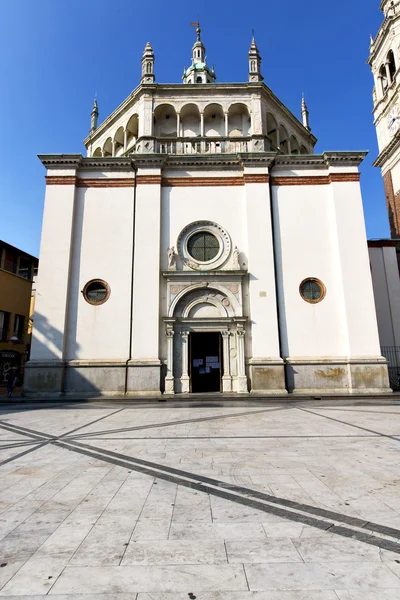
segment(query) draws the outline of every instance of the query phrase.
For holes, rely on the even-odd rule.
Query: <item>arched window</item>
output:
[[[147,73],[151,73],[151,63],[147,63],[146,69]]]
[[[381,80],[382,90],[383,93],[385,93],[388,87],[388,82],[386,72],[385,65],[382,65],[379,72],[379,76]]]
[[[196,83],[202,83],[202,79],[201,76],[198,76],[196,80]]]
[[[255,72],[256,70],[256,65],[255,61],[252,61],[251,64],[251,68],[252,72]]]
[[[389,69],[391,81],[393,81],[395,76],[396,70],[396,65],[393,51],[391,50],[390,50],[387,56],[387,60],[389,65]]]

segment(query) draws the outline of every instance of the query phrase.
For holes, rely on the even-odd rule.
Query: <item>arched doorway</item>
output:
[[[165,381],[165,393],[189,393],[248,392],[247,379],[245,371],[245,360],[244,339],[246,318],[242,317],[241,294],[241,283],[239,276],[237,281],[192,283],[181,287],[175,284],[177,278],[172,278],[168,285],[171,298],[168,317],[164,319],[166,327],[167,348],[167,375]]]

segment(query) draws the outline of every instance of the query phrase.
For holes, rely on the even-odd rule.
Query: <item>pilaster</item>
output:
[[[247,222],[248,242],[249,295],[252,325],[251,331],[252,341],[252,356],[249,357],[251,386],[253,392],[283,393],[285,389],[284,372],[283,362],[280,356],[278,321],[276,298],[273,235],[270,204],[269,165],[272,159],[264,159],[262,167],[250,159],[243,162],[245,189],[245,201]],[[240,338],[237,343],[242,343]]]
[[[127,393],[160,393],[159,325],[160,241],[161,215],[161,163],[154,160],[149,164],[138,158],[136,162],[137,171],[136,178],[135,222],[133,235],[135,239],[133,290],[131,360],[128,365],[128,372]]]
[[[46,182],[45,203],[40,250],[41,273],[35,305],[34,324],[30,362],[26,363],[25,388],[27,392],[52,393],[61,393],[63,389],[63,379],[68,308],[68,300],[70,276],[70,267],[73,248],[76,195],[76,177],[81,157],[72,154],[64,165],[52,167],[45,164],[48,168]]]

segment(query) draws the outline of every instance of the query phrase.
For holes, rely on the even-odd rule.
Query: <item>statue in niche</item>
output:
[[[168,268],[171,269],[176,269],[176,264],[177,254],[173,245],[170,249],[169,247],[167,251],[168,259]]]
[[[236,245],[235,248],[233,252],[233,264],[235,269],[240,269],[240,265],[239,261],[240,253]]]

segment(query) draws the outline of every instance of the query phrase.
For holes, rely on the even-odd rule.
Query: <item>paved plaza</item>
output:
[[[193,402],[110,402],[0,405],[0,597],[9,599],[114,600],[394,600],[400,599],[400,399],[354,400],[225,402],[211,399]]]

